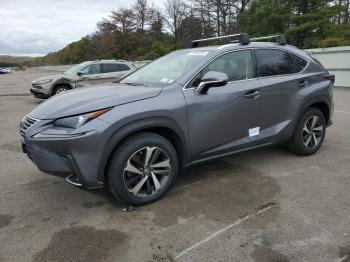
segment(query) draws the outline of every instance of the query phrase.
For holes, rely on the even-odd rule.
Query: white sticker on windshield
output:
[[[162,82],[166,83],[171,79],[165,78],[163,78],[159,81]]]
[[[190,52],[186,55],[193,56],[205,56],[210,52]]]

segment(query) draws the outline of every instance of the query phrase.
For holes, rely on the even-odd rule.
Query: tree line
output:
[[[149,60],[154,59],[176,49],[190,46],[191,40],[206,37],[210,37],[241,32],[247,32],[251,36],[261,36],[275,34],[285,34],[289,43],[300,48],[311,48],[350,45],[350,0],[166,0],[163,9],[156,8],[146,0],[137,0],[130,8],[120,8],[111,12],[110,16],[101,20],[98,24],[98,28],[96,32],[68,45],[60,51],[50,53],[34,60],[33,65],[58,64],[73,64],[88,60],[103,59]]]

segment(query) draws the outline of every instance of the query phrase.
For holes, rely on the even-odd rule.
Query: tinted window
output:
[[[307,62],[297,56],[284,51],[278,50],[271,50],[265,49],[267,50],[257,50],[258,68],[259,76],[270,76],[287,74],[298,73],[306,66]]]
[[[219,57],[206,66],[194,79],[191,84],[195,87],[199,84],[200,80],[204,75],[206,73],[210,71],[216,71],[226,73],[228,77],[229,81],[234,81],[247,79],[252,78],[252,68],[251,53],[248,49],[243,51],[237,51],[228,53]]]
[[[128,66],[125,64],[118,64],[119,66],[119,71],[126,71],[130,70],[129,66]]]
[[[106,73],[116,72],[123,71],[127,71],[131,69],[125,64],[121,64],[111,63],[109,64],[103,64],[103,72]]]
[[[82,71],[84,75],[96,74],[100,74],[101,72],[101,65],[99,64],[92,64],[88,66],[81,70],[81,73]]]
[[[106,73],[116,72],[120,71],[119,68],[118,64],[113,64],[113,63],[111,64],[103,64],[103,72]]]

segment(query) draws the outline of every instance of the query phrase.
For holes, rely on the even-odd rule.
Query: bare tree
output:
[[[150,30],[153,35],[159,40],[161,39],[163,28],[163,23],[164,19],[162,14],[161,11],[157,10],[156,9],[153,15],[152,14],[151,28]]]
[[[155,10],[153,7],[148,4],[147,0],[137,0],[136,4],[133,7],[134,16],[137,27],[137,29],[143,32],[146,30],[147,24],[148,26],[154,14]]]
[[[350,22],[350,0],[345,0],[344,3],[344,10],[345,8],[344,17],[344,24],[349,24]]]
[[[165,20],[170,30],[174,36],[174,41],[176,45],[178,38],[178,29],[181,23],[188,13],[188,9],[186,3],[182,0],[168,0],[165,4],[165,11],[166,17],[167,19]]]
[[[233,0],[233,5],[236,10],[237,10],[239,14],[241,14],[248,8],[251,1],[252,0],[235,0],[234,2]]]
[[[112,23],[117,27],[115,28],[123,33],[131,32],[134,28],[135,27],[134,18],[134,14],[132,10],[130,9],[122,8],[117,11],[112,11],[111,17]]]

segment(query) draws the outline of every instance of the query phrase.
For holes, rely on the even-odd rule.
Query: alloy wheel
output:
[[[66,88],[62,87],[63,88],[59,88],[55,90],[55,95],[66,92],[68,90]]]
[[[165,151],[158,147],[145,147],[135,152],[128,160],[124,169],[123,179],[126,187],[128,191],[132,194],[137,197],[149,197],[153,195],[162,190],[162,189],[166,184],[170,176],[171,168],[170,161],[169,157]]]
[[[313,149],[317,147],[323,138],[324,128],[321,118],[315,115],[310,117],[306,120],[302,132],[303,143],[306,148]]]

